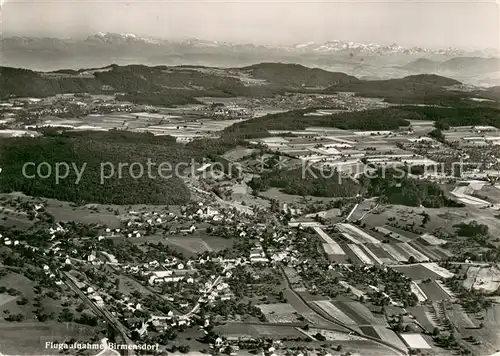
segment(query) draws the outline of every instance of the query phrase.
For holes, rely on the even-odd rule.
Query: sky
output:
[[[365,43],[399,44],[403,46],[442,47],[454,47],[468,49],[500,48],[500,7],[498,2],[486,0],[446,0],[442,1],[420,0],[388,0],[382,1],[364,0],[324,1],[268,0],[227,0],[223,1],[207,0],[140,0],[130,1],[108,0],[46,0],[6,0],[1,9],[1,23],[3,36],[43,36],[64,38],[86,36],[99,32],[133,33],[138,35],[169,39],[197,38],[211,40],[265,44],[288,44],[308,42],[323,42],[337,39]]]

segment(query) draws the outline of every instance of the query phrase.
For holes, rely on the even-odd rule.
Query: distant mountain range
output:
[[[120,65],[134,64],[155,65],[180,65],[184,64],[214,66],[245,66],[266,61],[297,63],[345,73],[368,79],[385,79],[405,76],[415,73],[429,73],[442,74],[472,84],[500,85],[500,81],[496,72],[500,72],[499,52],[492,50],[468,52],[454,48],[432,49],[417,47],[408,48],[398,45],[366,44],[336,40],[320,43],[305,43],[287,46],[281,46],[242,44],[194,39],[175,41],[143,37],[133,34],[97,33],[86,38],[76,39],[69,39],[22,37],[5,37],[0,40],[2,65],[48,71],[64,68],[75,69],[93,67],[103,67],[112,63]]]
[[[418,71],[434,72],[437,71],[465,71],[494,72],[500,70],[498,58],[463,57],[457,57],[441,62],[425,58],[421,58],[404,66],[407,70]]]
[[[466,54],[476,56],[497,56],[498,52],[494,50],[468,52],[455,48],[430,49],[419,47],[404,47],[397,44],[385,45],[372,43],[367,44],[337,40],[320,43],[310,42],[287,46],[257,45],[248,43],[240,44],[226,42],[195,39],[176,41],[148,38],[129,33],[105,33],[101,32],[82,39],[64,39],[41,37],[6,37],[1,40],[6,49],[18,49],[22,48],[31,49],[58,47],[67,47],[75,45],[85,46],[106,45],[138,45],[160,47],[166,50],[187,49],[210,49],[248,51],[256,51],[263,50],[288,53],[325,54],[346,53],[350,55],[412,55],[435,56],[462,56]]]

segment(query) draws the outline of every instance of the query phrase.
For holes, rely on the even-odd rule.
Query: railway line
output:
[[[78,287],[72,279],[66,272],[60,272],[63,282],[74,292],[81,298],[85,305],[91,309],[95,313],[105,319],[118,333],[120,337],[123,344],[130,345],[134,345],[134,343],[127,335],[126,330],[120,322],[110,313],[104,309],[99,307],[93,302]],[[121,350],[121,356],[135,356],[133,350],[126,349],[128,350]]]

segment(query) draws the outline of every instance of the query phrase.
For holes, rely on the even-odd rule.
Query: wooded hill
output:
[[[197,102],[196,98],[209,96],[218,97],[259,97],[288,92],[321,93],[326,94],[341,91],[355,92],[363,96],[384,98],[388,101],[398,103],[431,103],[438,104],[456,102],[465,97],[470,97],[473,93],[452,92],[447,89],[448,86],[461,84],[455,80],[435,75],[416,75],[403,78],[380,81],[366,81],[341,73],[327,71],[295,64],[273,63],[262,63],[247,67],[226,69],[188,66],[179,66],[175,67],[134,65],[123,66],[113,65],[99,69],[63,70],[52,72],[35,72],[30,70],[0,66],[0,98],[17,97],[45,97],[65,93],[112,94],[121,93],[117,98],[137,103],[166,106],[179,105]]]

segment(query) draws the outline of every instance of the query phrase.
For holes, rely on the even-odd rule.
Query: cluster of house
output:
[[[229,106],[219,106],[214,109],[213,114],[217,116],[220,116],[224,118],[248,118],[253,116],[253,111],[246,108],[237,106],[238,105],[231,105]]]
[[[180,214],[176,214],[172,212],[146,212],[128,211],[130,219],[124,223],[123,229],[105,229],[105,235],[110,236],[121,235],[130,238],[141,238],[147,234],[147,229],[153,227],[162,227],[168,222],[176,222],[180,224],[184,221],[192,222],[183,227],[179,227],[171,230],[170,233],[185,233],[183,234],[193,233],[197,228],[193,221],[197,221],[218,222],[224,220],[224,215],[217,210],[209,206],[203,206],[203,203],[199,203],[198,209],[192,212],[184,211]],[[99,239],[105,238],[104,236],[100,236]]]
[[[282,210],[285,214],[289,214],[288,213],[292,216],[298,216],[302,215],[302,209],[294,208],[288,206],[288,204],[284,203],[282,206]]]
[[[134,303],[130,302],[130,298],[126,296],[119,300],[118,299],[118,303],[122,305],[124,308],[133,313],[134,312],[140,310],[142,310],[142,305],[139,303]]]
[[[204,221],[221,221],[223,218],[222,214],[217,210],[209,206],[203,207],[203,203],[199,203],[200,208],[198,209],[194,215]],[[195,216],[190,216],[193,217]]]
[[[234,295],[230,288],[228,284],[224,282],[219,283],[214,288],[208,281],[202,289],[204,293],[202,297],[199,300],[200,303],[212,303],[218,300],[225,301],[233,299]],[[225,276],[228,278],[231,276],[231,272],[227,271]]]
[[[144,277],[148,277],[148,284],[153,285],[160,283],[172,283],[184,280],[188,283],[194,283],[195,281],[193,275],[198,271],[193,267],[194,261],[190,260],[185,263],[180,262],[176,257],[166,258],[162,264],[156,260],[140,265],[123,265],[124,270],[131,274]]]
[[[53,273],[48,265],[44,265],[43,268],[44,273],[52,279],[56,278],[56,275]],[[60,280],[55,281],[56,285],[61,285],[64,283]]]
[[[48,230],[48,231],[51,236],[51,240],[52,240],[56,237],[56,233],[57,234],[65,233],[67,231],[58,223],[54,226],[56,227],[50,227]]]
[[[19,243],[19,241],[17,240],[10,240],[12,239],[5,237],[4,239],[2,234],[0,234],[0,239],[3,238],[4,240],[4,244],[8,246],[13,245],[13,246],[17,246]]]
[[[188,327],[192,325],[192,321],[186,316],[180,315],[176,315],[171,311],[169,311],[166,316],[151,316],[149,320],[141,324],[140,328],[137,328],[136,331],[142,336],[147,333],[148,326],[151,325],[155,331],[159,332],[163,332],[169,329],[179,327]]]
[[[250,262],[253,263],[265,263],[269,262],[269,260],[266,256],[261,244],[260,243],[256,243],[252,249],[250,251]]]
[[[184,264],[179,264],[175,269],[156,271],[152,272],[147,282],[152,285],[159,283],[170,283],[177,282],[183,280],[187,283],[194,283],[195,281],[192,275],[197,271],[193,269],[184,269]]]
[[[91,287],[89,286],[84,293],[88,296],[90,300],[96,304],[97,306],[102,307],[104,306],[104,302],[102,297]]]

